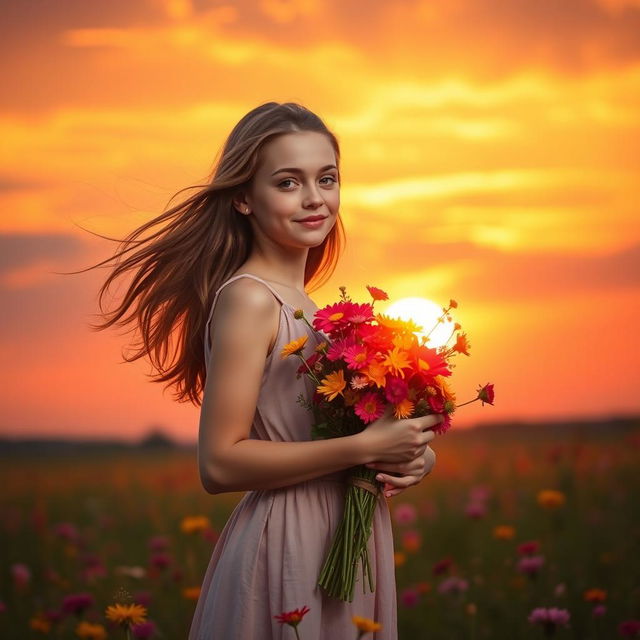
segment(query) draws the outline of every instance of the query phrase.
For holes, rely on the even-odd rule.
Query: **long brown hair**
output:
[[[151,376],[153,382],[167,382],[166,387],[175,386],[174,400],[200,405],[206,376],[204,358],[205,325],[216,289],[251,255],[253,234],[250,222],[233,207],[232,199],[250,183],[258,166],[262,147],[276,136],[299,131],[313,131],[325,134],[333,146],[339,172],[340,154],[338,140],[318,116],[300,104],[267,102],[248,112],[235,126],[228,137],[207,184],[185,187],[172,196],[168,204],[183,191],[195,189],[193,195],[132,231],[124,240],[93,234],[124,245],[112,257],[84,270],[92,269],[114,261],[114,267],[99,290],[98,302],[104,322],[90,326],[95,330],[136,323],[142,340],[137,351],[128,356],[123,355],[125,361],[131,362],[148,355],[156,374]],[[321,245],[309,249],[303,280],[311,292],[320,287],[332,274],[346,242],[344,227],[338,213],[336,223]],[[103,310],[102,300],[113,280],[134,271],[131,282],[120,304],[109,314]],[[141,239],[142,233],[157,226],[158,230]]]

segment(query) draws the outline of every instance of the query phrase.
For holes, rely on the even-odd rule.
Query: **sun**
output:
[[[430,333],[428,342],[425,344],[432,349],[445,345],[453,334],[454,321],[447,320],[446,316],[442,318],[442,323],[438,324],[437,320],[443,313],[443,307],[428,299],[417,297],[406,297],[398,300],[385,309],[384,314],[396,318],[404,320],[410,320],[422,327],[422,331],[415,331],[419,341]]]

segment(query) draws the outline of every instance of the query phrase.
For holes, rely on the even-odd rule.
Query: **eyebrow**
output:
[[[289,167],[287,168],[282,168],[277,170],[271,174],[272,176],[282,172],[289,172],[293,173],[302,174],[303,172],[300,168]],[[318,172],[322,172],[331,169],[337,169],[336,165],[330,164],[321,168]]]

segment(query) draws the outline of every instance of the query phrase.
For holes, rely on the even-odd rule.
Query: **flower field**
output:
[[[432,443],[438,463],[422,484],[388,500],[394,525],[400,640],[502,639],[558,637],[584,640],[640,637],[640,508],[639,493],[640,424],[615,428],[489,427],[464,432],[453,429]],[[199,484],[195,450],[103,449],[76,453],[4,453],[0,461],[1,500],[0,523],[0,638],[186,638],[201,581],[214,543],[241,494],[207,495]],[[283,628],[283,637],[305,638],[305,618],[294,628]],[[344,637],[376,638],[375,631],[363,631],[354,624]]]

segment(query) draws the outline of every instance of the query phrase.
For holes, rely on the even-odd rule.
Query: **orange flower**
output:
[[[595,588],[584,591],[584,600],[588,602],[604,602],[607,596],[606,591],[601,589]]]
[[[450,299],[449,306],[451,308],[456,308],[458,307],[458,303],[453,299]]]
[[[308,339],[308,335],[304,335],[290,342],[283,347],[281,351],[281,359],[284,359],[291,355],[297,354],[301,353]]]
[[[391,372],[395,375],[398,375],[404,379],[404,373],[403,369],[411,369],[411,365],[408,356],[407,352],[396,347],[395,347],[390,351],[388,351],[386,356],[382,363]]]
[[[405,564],[406,560],[406,554],[403,552],[394,552],[394,563],[396,567],[400,566]]]
[[[201,587],[196,586],[194,587],[187,587],[182,590],[182,594],[185,599],[192,600],[198,600],[201,591]]]
[[[131,625],[140,623],[145,621],[147,611],[144,606],[137,604],[126,604],[115,603],[117,604],[108,606],[105,613],[107,618],[108,619],[126,627]]]
[[[477,613],[477,605],[474,603],[468,603],[466,606],[466,610],[467,614],[471,616],[475,616]]]
[[[342,369],[327,375],[321,382],[321,384],[317,386],[317,391],[325,395],[329,400],[333,400],[338,394],[343,395],[342,392],[346,386],[346,381],[344,378],[344,373]]]
[[[104,626],[99,624],[93,624],[86,621],[80,621],[75,629],[76,635],[80,638],[91,640],[106,640],[107,636],[107,633]]]
[[[50,619],[46,617],[45,613],[39,613],[33,617],[29,621],[29,625],[32,630],[39,631],[45,633],[49,633],[51,629],[52,624]]]
[[[468,356],[470,355],[468,351],[470,344],[467,339],[466,333],[456,333],[456,342],[454,346],[453,344],[452,350],[462,353]]]
[[[539,505],[546,509],[555,509],[561,506],[565,503],[565,497],[562,492],[555,490],[541,490],[537,495],[537,501]]]
[[[515,528],[511,526],[507,525],[499,525],[493,528],[493,534],[494,538],[498,539],[507,540],[513,539],[515,535]]]
[[[366,285],[366,287],[369,292],[374,300],[384,300],[388,299],[387,293],[380,289],[373,286]]]
[[[185,533],[194,533],[201,532],[210,528],[210,523],[209,519],[205,516],[186,516],[181,522],[181,530]]]
[[[411,414],[413,410],[415,405],[412,401],[406,398],[394,406],[394,415],[397,419],[401,419],[408,418]]]
[[[377,361],[371,361],[367,367],[360,372],[366,376],[370,381],[375,383],[378,388],[385,387],[387,369],[384,365]]]
[[[352,619],[353,623],[355,624],[359,631],[364,632],[374,632],[383,629],[381,624],[370,619],[358,616],[353,616]],[[362,633],[358,636],[361,637]]]

